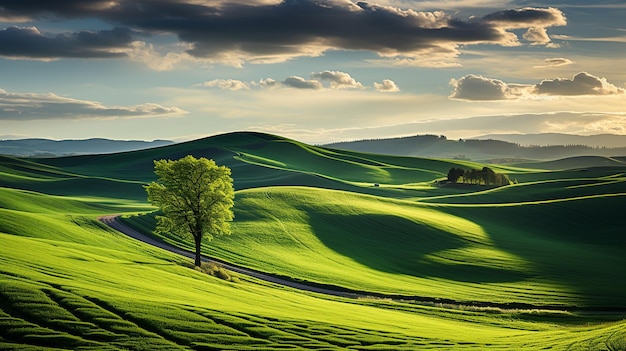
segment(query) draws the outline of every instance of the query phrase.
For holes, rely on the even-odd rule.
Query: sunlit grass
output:
[[[0,166],[0,217],[0,349],[26,350],[47,348],[113,350],[231,349],[238,350],[314,349],[397,350],[435,349],[482,350],[622,350],[626,348],[626,323],[620,311],[578,312],[569,307],[623,308],[626,288],[623,224],[624,169],[612,161],[611,167],[589,168],[585,163],[607,160],[574,160],[578,170],[548,171],[501,165],[498,169],[520,179],[519,185],[484,191],[479,187],[459,188],[433,185],[454,165],[477,169],[483,165],[467,161],[418,159],[329,150],[263,134],[237,133],[163,148],[118,154],[38,160],[2,158]],[[130,239],[95,220],[102,214],[150,212],[141,185],[153,179],[152,160],[162,158],[175,159],[189,154],[212,158],[233,168],[237,191],[233,235],[205,244],[204,252],[229,261],[287,277],[358,290],[456,300],[423,304],[371,298],[354,300],[307,293],[240,276],[239,283],[228,282],[189,268],[188,260]],[[563,310],[518,310],[501,308],[514,303],[563,306]],[[152,216],[129,217],[127,221],[146,233],[155,229]],[[163,240],[191,249],[191,242],[167,235]],[[501,306],[481,307],[469,303],[501,302]]]
[[[525,232],[522,225],[509,229],[503,228],[513,216],[526,212],[516,207],[497,211],[489,207],[474,209],[469,214],[485,215],[473,221],[462,218],[463,209],[431,206],[335,191],[306,188],[281,187],[241,191],[237,193],[236,218],[233,228],[235,235],[216,239],[204,247],[207,254],[235,263],[279,275],[356,290],[468,301],[575,306],[610,306],[621,303],[621,273],[612,269],[613,265],[626,263],[608,242],[603,248],[585,242],[569,241],[563,236],[542,237],[533,232]],[[585,257],[602,252],[602,257],[583,267],[573,262],[564,265],[556,264],[560,260],[568,263],[576,256]],[[154,222],[147,216],[127,219],[144,231],[154,227]],[[172,236],[164,240],[192,250],[191,242]],[[546,230],[559,230],[549,215],[536,227],[546,226]],[[584,291],[580,291],[578,281],[591,281],[599,288]],[[547,205],[536,209],[537,213],[553,209]],[[578,273],[580,268],[591,275],[580,277]],[[614,286],[597,285],[603,281]],[[568,236],[585,234],[569,232]]]
[[[214,347],[239,350],[288,348],[341,349],[349,346],[356,350],[409,349],[445,346],[450,349],[463,349],[469,346],[479,349],[533,349],[532,345],[550,345],[556,349],[564,349],[572,344],[587,345],[621,341],[626,329],[626,324],[611,322],[589,326],[559,326],[554,324],[554,318],[575,321],[581,317],[544,313],[528,319],[518,312],[452,310],[381,301],[350,301],[338,298],[328,298],[248,281],[229,283],[181,266],[179,258],[163,251],[147,250],[145,245],[129,245],[130,239],[118,237],[119,244],[113,249],[99,238],[110,234],[94,228],[94,242],[89,245],[1,234],[0,267],[0,346],[4,348],[12,345],[92,349],[137,349],[142,350]],[[33,256],[33,251],[47,254]]]

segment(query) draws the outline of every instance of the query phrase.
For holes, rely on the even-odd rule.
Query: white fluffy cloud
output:
[[[356,80],[349,74],[345,72],[327,70],[320,72],[311,74],[312,79],[308,79],[298,76],[291,76],[281,81],[278,81],[272,78],[265,78],[258,81],[244,82],[244,81],[229,79],[216,79],[196,85],[197,86],[216,88],[235,91],[244,90],[249,90],[254,88],[263,89],[269,89],[288,88],[308,90],[332,90],[367,89],[364,85]],[[401,91],[392,80],[387,79],[380,83],[374,83],[373,87],[376,91],[385,92],[396,92]]]
[[[62,97],[52,93],[43,94],[29,93],[13,93],[0,89],[0,120],[20,120],[77,119],[120,118],[158,117],[169,116],[180,116],[187,112],[177,107],[166,107],[153,103],[149,103],[131,106],[106,106],[98,102]]]
[[[400,90],[399,88],[394,81],[388,79],[384,79],[381,83],[374,82],[374,87],[377,91],[382,92],[399,92]]]
[[[453,92],[449,98],[461,100],[478,101],[511,100],[525,98],[534,98],[547,95],[554,96],[604,95],[625,94],[626,90],[609,83],[606,78],[594,76],[586,72],[582,72],[575,75],[572,79],[564,78],[548,79],[534,85],[506,83],[500,80],[471,74],[458,79],[452,79],[450,83],[453,87]]]
[[[318,80],[323,81],[329,82],[331,89],[360,89],[364,88],[362,84],[358,82],[347,73],[343,72],[335,71],[322,71],[324,72],[315,73],[311,74],[311,77]]]
[[[594,76],[586,72],[582,72],[575,75],[572,79],[564,78],[558,78],[550,80],[544,80],[534,86],[533,92],[537,94],[550,95],[601,95],[624,94],[626,90],[618,87],[608,82],[606,78]]]
[[[231,90],[235,91],[242,90],[249,90],[251,86],[247,83],[239,80],[229,79],[213,79],[215,80],[208,81],[201,84],[201,86],[208,87],[216,87],[225,90]]]
[[[452,79],[450,83],[453,86],[454,90],[450,98],[462,100],[481,101],[513,99],[516,96],[508,84],[500,80],[483,77],[484,76],[470,74],[463,77],[458,80]]]
[[[531,43],[531,45],[544,45],[549,44],[551,40],[547,33],[546,29],[541,27],[532,27],[527,30],[527,32],[523,34],[523,38]]]

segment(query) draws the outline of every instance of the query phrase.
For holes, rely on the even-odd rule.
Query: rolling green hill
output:
[[[544,164],[490,166],[520,182],[516,185],[493,189],[476,186],[437,185],[451,167],[482,168],[482,163],[390,156],[326,149],[271,135],[241,132],[228,134],[160,148],[115,154],[42,159],[0,158],[0,349],[192,349],[301,349],[412,350],[420,348],[519,350],[621,350],[626,348],[626,280],[622,215],[626,202],[626,168],[617,157],[607,164],[588,157]],[[99,223],[96,216],[123,212],[126,222],[149,233],[155,222],[141,185],[153,179],[153,160],[164,158],[175,159],[189,154],[211,158],[232,168],[237,191],[232,235],[205,244],[204,253],[229,262],[300,281],[342,289],[405,297],[405,301],[372,298],[355,300],[302,292],[241,276],[238,283],[226,282],[190,269],[188,260],[135,241]],[[192,243],[166,235],[161,239],[187,249]],[[418,304],[409,297],[422,301],[442,301],[448,304]],[[533,310],[504,309],[505,306],[534,306]]]

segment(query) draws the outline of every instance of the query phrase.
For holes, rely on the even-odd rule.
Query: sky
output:
[[[434,134],[456,139],[498,133],[626,134],[626,3],[622,0],[589,1],[397,0],[374,0],[370,2],[339,0],[0,0],[0,139],[35,138],[67,139],[106,138],[115,139],[184,141],[232,131],[261,131],[316,144],[338,141]]]

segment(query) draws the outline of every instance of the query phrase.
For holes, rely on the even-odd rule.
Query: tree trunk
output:
[[[194,235],[195,245],[195,266],[200,267],[201,267],[201,235]]]

